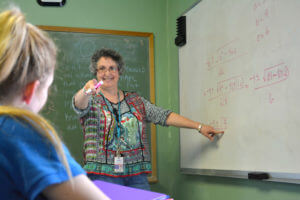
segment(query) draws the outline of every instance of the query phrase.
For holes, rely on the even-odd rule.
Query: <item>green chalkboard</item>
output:
[[[74,94],[89,80],[95,78],[89,71],[90,59],[95,50],[102,48],[110,48],[115,50],[122,55],[125,63],[125,72],[121,75],[119,83],[120,88],[127,91],[135,91],[155,104],[153,53],[153,34],[149,33],[114,31],[95,29],[71,28],[66,27],[38,26],[47,32],[54,41],[58,47],[57,66],[54,82],[50,92],[48,101],[42,113],[48,119],[52,122],[65,143],[69,148],[72,154],[79,163],[83,163],[83,136],[78,117],[72,109],[71,100]],[[155,183],[156,179],[156,140],[155,129],[153,125],[147,127],[151,145],[153,173],[149,180]]]

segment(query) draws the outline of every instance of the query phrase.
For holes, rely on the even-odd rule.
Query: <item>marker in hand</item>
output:
[[[102,79],[101,81],[100,81],[96,84],[94,88],[95,90],[100,87],[103,83]],[[84,93],[89,94],[92,92],[92,89],[90,88]]]

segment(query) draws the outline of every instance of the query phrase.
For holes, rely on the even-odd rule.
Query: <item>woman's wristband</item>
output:
[[[85,88],[84,86],[82,89],[83,90],[83,94],[87,96],[90,96],[90,92],[89,94]]]
[[[200,123],[197,129],[200,134],[201,132],[202,125]]]

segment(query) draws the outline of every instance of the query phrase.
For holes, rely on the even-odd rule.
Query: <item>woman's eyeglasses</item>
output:
[[[100,66],[102,67],[97,68],[97,72],[100,73],[105,73],[107,71],[111,73],[114,73],[119,70],[117,69],[119,68],[111,66],[107,68],[103,66]]]

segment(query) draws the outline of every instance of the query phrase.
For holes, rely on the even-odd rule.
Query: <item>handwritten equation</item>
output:
[[[269,25],[272,18],[271,0],[257,0],[259,1],[254,1],[253,6],[253,10],[255,17],[256,37],[256,42],[261,42],[268,38],[269,37],[271,32],[270,27]]]
[[[272,5],[273,1],[271,0],[258,0],[253,2],[253,6],[254,18],[255,30],[254,35],[256,43],[260,43],[266,40],[270,36],[272,32],[270,24],[273,18],[273,9]],[[243,56],[248,54],[248,52],[244,52],[242,46],[240,42],[240,38],[236,38],[223,44],[213,52],[211,54],[205,61],[205,65],[208,71],[210,71],[215,68],[219,65],[229,62],[233,61]],[[219,69],[218,75],[223,75],[225,70]]]
[[[220,64],[225,64],[223,63],[229,62],[238,58],[246,54],[247,53],[242,52],[238,45],[238,43],[239,39],[235,39],[231,41],[230,41],[225,44],[221,45],[206,61],[205,63],[208,71],[212,70],[214,68]]]
[[[212,87],[206,88],[203,92],[203,96],[207,98],[210,101],[219,98],[221,107],[228,103],[228,94],[236,92],[242,90],[251,89],[256,90],[272,86],[273,85],[278,84],[288,79],[289,75],[289,69],[288,65],[283,62],[272,66],[268,67],[264,69],[261,73],[254,73],[248,76],[242,75],[231,77],[227,79],[217,82],[216,87]],[[269,94],[270,100],[274,101],[271,94]]]
[[[228,126],[228,121],[227,117],[220,117],[219,119],[215,119],[208,122],[209,125],[213,127],[217,130],[227,130]]]

